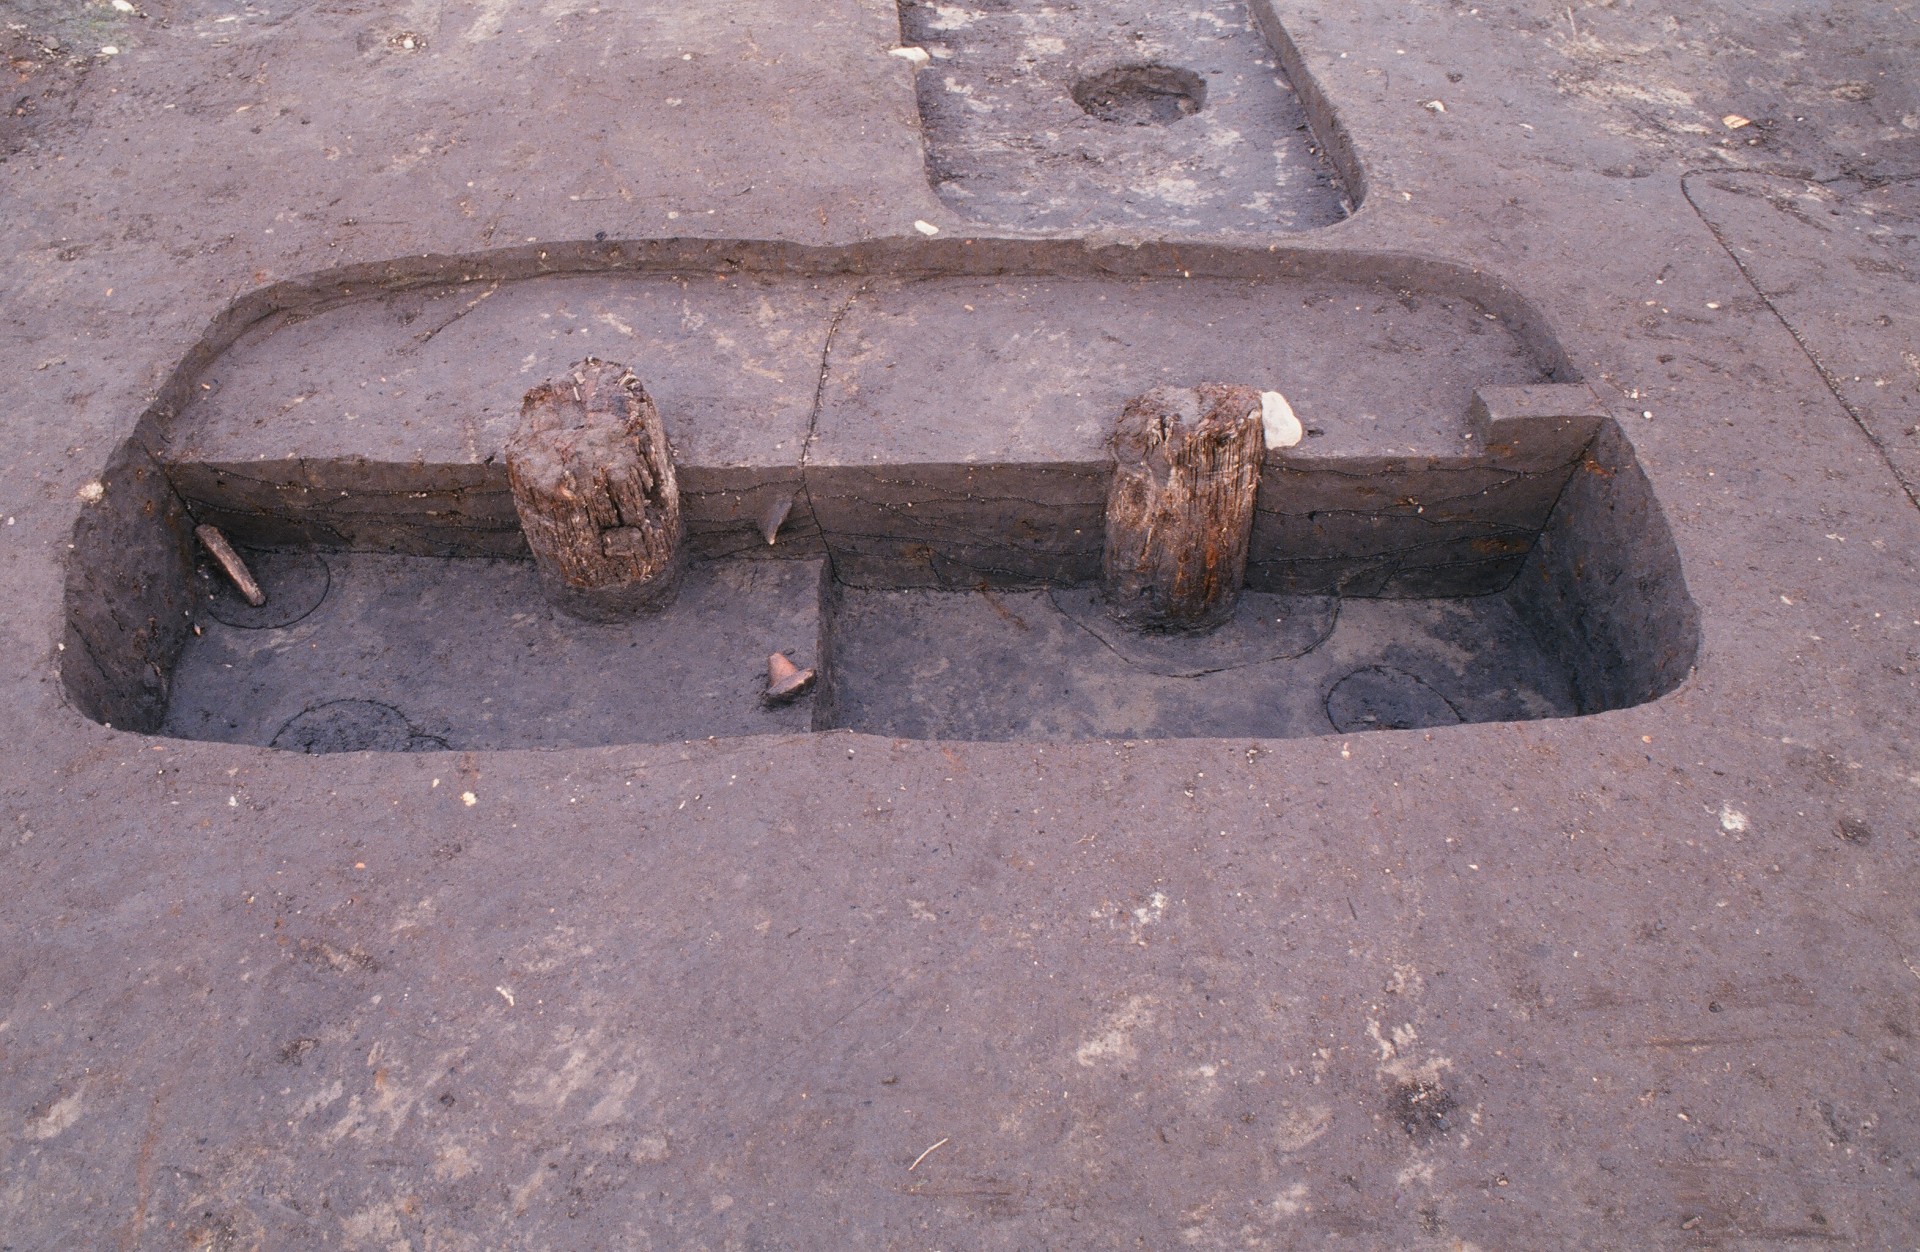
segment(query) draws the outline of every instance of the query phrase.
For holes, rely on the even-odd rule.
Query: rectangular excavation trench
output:
[[[1576,715],[1651,699],[1684,675],[1693,650],[1693,620],[1663,521],[1625,440],[1579,386],[1551,383],[1535,352],[1475,299],[1373,281],[1028,275],[677,274],[582,275],[456,284],[264,319],[197,371],[156,462],[130,447],[81,532],[107,567],[75,566],[70,691],[100,719],[170,735],[313,751],[556,748],[844,728],[910,738],[1044,740],[1194,736],[1279,737]],[[678,602],[657,618],[604,627],[557,616],[539,596],[498,455],[524,390],[590,353],[626,362],[646,379],[673,436],[696,565]],[[1310,434],[1263,463],[1246,594],[1233,622],[1204,638],[1140,636],[1113,623],[1096,595],[1108,461],[1102,440],[1128,395],[1212,378],[1286,392]],[[196,521],[217,524],[251,555],[270,600],[248,609],[184,537]],[[784,708],[762,704],[766,655],[777,650],[822,673],[816,693]],[[791,501],[774,545],[757,533],[769,506]],[[177,587],[114,561],[185,570]]]
[[[899,0],[904,56],[914,63],[929,183],[948,206],[963,217],[995,227],[1080,233],[1092,228],[1132,228],[1157,234],[1243,231],[1265,236],[1326,226],[1352,212],[1359,198],[1359,174],[1345,148],[1330,153],[1324,135],[1340,143],[1336,127],[1263,0],[1200,0],[1180,7],[1133,0],[1081,6],[1036,0]]]

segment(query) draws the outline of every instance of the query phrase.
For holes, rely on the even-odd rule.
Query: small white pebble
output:
[[[1424,103],[1422,107],[1427,110],[1436,114],[1443,114],[1447,111],[1446,107],[1442,101],[1436,99]]]
[[[926,64],[931,60],[930,56],[925,49],[913,46],[905,46],[891,49],[888,55],[902,59],[907,61],[917,68]]]
[[[105,490],[104,485],[96,480],[87,483],[78,489],[77,495],[80,500],[87,503],[97,503],[104,498]]]
[[[940,228],[933,224],[924,220],[915,220],[914,227],[919,233],[930,237],[938,234]]]
[[[129,13],[135,11],[135,6],[128,0],[111,0],[113,8],[120,12]]]
[[[1268,449],[1293,447],[1300,442],[1304,434],[1302,425],[1283,394],[1276,391],[1263,391],[1261,395],[1261,417],[1265,445]]]
[[[461,796],[463,804],[470,807],[477,804],[477,796],[472,791],[464,791]]]
[[[117,46],[107,45],[100,48],[100,54],[104,56],[111,56],[118,55],[120,51]]]

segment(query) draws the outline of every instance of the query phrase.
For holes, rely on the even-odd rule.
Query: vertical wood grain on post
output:
[[[1127,402],[1112,439],[1116,467],[1107,505],[1102,587],[1115,616],[1131,625],[1158,630],[1204,630],[1230,619],[1243,583],[1263,451],[1260,392],[1250,387],[1205,384],[1193,389],[1158,387]]]
[[[614,621],[666,607],[676,594],[684,569],[684,524],[670,447],[660,414],[637,377],[624,366],[588,357],[573,367],[570,376],[535,387],[524,399],[520,424],[505,451],[514,502],[547,598],[563,612],[590,621]]]

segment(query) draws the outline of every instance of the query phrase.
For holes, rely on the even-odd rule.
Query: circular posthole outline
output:
[[[1146,632],[1115,620],[1099,588],[1090,586],[1049,589],[1049,600],[1059,612],[1100,641],[1123,660],[1141,670],[1166,677],[1194,677],[1278,661],[1293,660],[1311,653],[1330,637],[1339,619],[1339,598],[1332,596],[1242,596],[1230,620],[1207,632]]]
[[[266,604],[256,607],[249,604],[215,563],[204,559],[196,563],[197,599],[207,614],[220,623],[242,629],[272,629],[291,625],[310,615],[325,599],[330,589],[330,567],[319,553],[308,550],[239,549],[241,556],[267,596]]]
[[[1081,78],[1075,82],[1069,92],[1077,105],[1088,115],[1107,123],[1140,126],[1169,125],[1199,113],[1205,104],[1207,89],[1205,80],[1193,70],[1156,63],[1135,63],[1118,66]]]
[[[1351,671],[1336,682],[1326,695],[1324,707],[1329,721],[1338,733],[1361,733],[1366,731],[1420,729],[1461,724],[1466,720],[1448,698],[1417,675],[1389,666],[1368,664]]]
[[[449,746],[445,739],[417,730],[399,709],[376,700],[342,698],[310,706],[284,723],[269,742],[270,748],[312,754],[366,751],[411,752],[446,750]]]

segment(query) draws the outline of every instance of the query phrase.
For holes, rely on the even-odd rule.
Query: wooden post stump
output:
[[[624,366],[589,358],[574,366],[570,376],[532,389],[524,399],[520,425],[506,447],[507,467],[516,508],[548,600],[565,613],[588,621],[611,622],[667,607],[677,593],[686,563],[683,551],[684,525],[671,453],[661,416],[638,378]]]
[[[1206,383],[1194,389],[1156,388],[1127,402],[1112,440],[1116,465],[1106,512],[1103,591],[1118,620],[1147,630],[1206,630],[1230,619],[1243,585],[1263,450],[1260,392],[1250,387]]]

